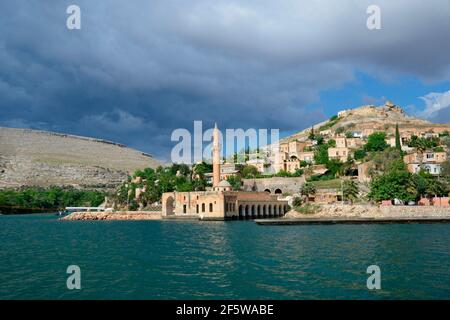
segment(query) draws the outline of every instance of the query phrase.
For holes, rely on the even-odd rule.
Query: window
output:
[[[202,212],[205,212],[205,205],[203,202],[202,207]]]
[[[213,205],[211,202],[209,205],[209,212],[212,212],[213,210]]]
[[[199,206],[197,203],[196,208],[196,213],[199,213]]]
[[[183,205],[183,213],[186,213],[187,210],[186,205]]]

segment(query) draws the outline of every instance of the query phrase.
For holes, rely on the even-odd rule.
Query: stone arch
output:
[[[169,196],[166,201],[166,215],[173,215],[174,213],[175,206],[174,205],[174,198],[170,196]]]
[[[268,206],[268,215],[271,216],[272,216],[272,206],[270,203]]]
[[[279,214],[280,216],[284,214],[283,210],[283,206],[281,205],[279,205]]]
[[[271,190],[269,189],[265,189],[264,192],[266,192],[270,194],[271,192]]]
[[[245,218],[245,215],[244,208],[241,204],[238,209],[239,211],[239,218]]]
[[[262,214],[261,207],[258,203],[257,208],[257,217],[262,217]]]
[[[282,194],[282,190],[279,188],[277,188],[274,193],[277,194]]]
[[[263,217],[266,217],[267,216],[266,205],[263,205]]]
[[[251,208],[251,216],[254,217],[255,217],[256,213],[256,210],[255,205],[252,205]]]
[[[249,205],[246,205],[245,207],[245,211],[244,216],[247,217],[248,217],[250,213],[249,210]]]
[[[274,214],[276,217],[278,214],[278,206],[276,205],[273,206]]]

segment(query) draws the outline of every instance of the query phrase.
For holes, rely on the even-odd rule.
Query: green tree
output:
[[[308,203],[309,202],[309,198],[310,196],[315,194],[316,192],[316,188],[314,184],[307,182],[303,184],[300,190],[300,193],[301,195],[306,197],[306,203]]]
[[[400,151],[401,151],[401,143],[399,130],[398,123],[396,124],[395,137],[395,148]]]
[[[344,180],[342,186],[342,190],[344,199],[347,200],[353,201],[358,198],[359,193],[359,189],[357,183],[356,184],[354,180]]]
[[[310,140],[315,140],[315,138],[314,127],[311,127],[311,129],[309,133],[308,138]]]
[[[337,147],[336,146],[336,141],[334,139],[330,139],[327,144],[328,144],[328,147],[331,148]]]
[[[401,152],[394,148],[390,147],[381,152],[374,152],[369,155],[369,160],[372,161],[372,165],[370,169],[369,168],[369,173],[372,177],[383,174],[383,173],[387,172],[392,162],[401,159]]]
[[[361,160],[365,158],[367,154],[365,150],[363,149],[357,149],[356,151],[355,149],[354,155],[354,159],[357,160]]]
[[[422,167],[423,159],[423,155],[426,150],[427,150],[428,146],[426,139],[417,137],[413,135],[409,141],[408,144],[409,147],[412,147],[416,149],[416,151],[419,155],[419,161],[420,167]]]
[[[250,178],[256,178],[259,174],[258,170],[255,166],[249,165],[247,165],[243,167],[241,171],[242,176],[247,179]]]
[[[367,142],[365,146],[365,151],[370,152],[382,151],[389,147],[385,140],[386,140],[386,134],[383,132],[376,132],[370,135],[369,136]]]
[[[314,159],[316,164],[327,164],[329,160],[328,153],[328,146],[325,144],[323,144],[316,147],[314,153]]]
[[[337,176],[341,176],[343,174],[344,164],[338,159],[330,159],[326,164],[327,169],[331,172],[330,173],[333,177]]]
[[[445,184],[439,180],[433,177],[426,179],[426,190],[425,192],[428,197],[432,197],[436,196],[439,197],[445,196],[448,194],[448,190]]]
[[[227,179],[227,180],[230,184],[232,188],[232,190],[236,191],[241,190],[242,184],[241,178],[238,176],[229,176]]]
[[[368,197],[376,201],[398,199],[406,201],[415,200],[417,196],[417,189],[412,178],[412,175],[408,171],[402,159],[398,159],[389,164],[388,171],[381,175],[374,178],[370,184],[371,189],[368,195]]]
[[[310,165],[310,163],[304,160],[300,161],[300,167],[308,167],[306,166]]]

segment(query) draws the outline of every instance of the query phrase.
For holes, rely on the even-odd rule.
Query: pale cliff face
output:
[[[139,169],[158,166],[159,162],[143,153],[119,144],[83,137],[78,137],[48,132],[23,129],[0,128],[0,188],[27,186],[72,186],[84,188],[113,188],[126,179],[128,175]]]

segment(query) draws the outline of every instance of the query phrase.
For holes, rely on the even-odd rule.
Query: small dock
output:
[[[375,218],[365,218],[353,217],[333,218],[329,217],[313,218],[289,218],[267,219],[256,219],[255,222],[260,225],[297,225],[320,224],[386,224],[409,223],[450,223],[450,216],[444,217],[439,217],[397,217]]]

